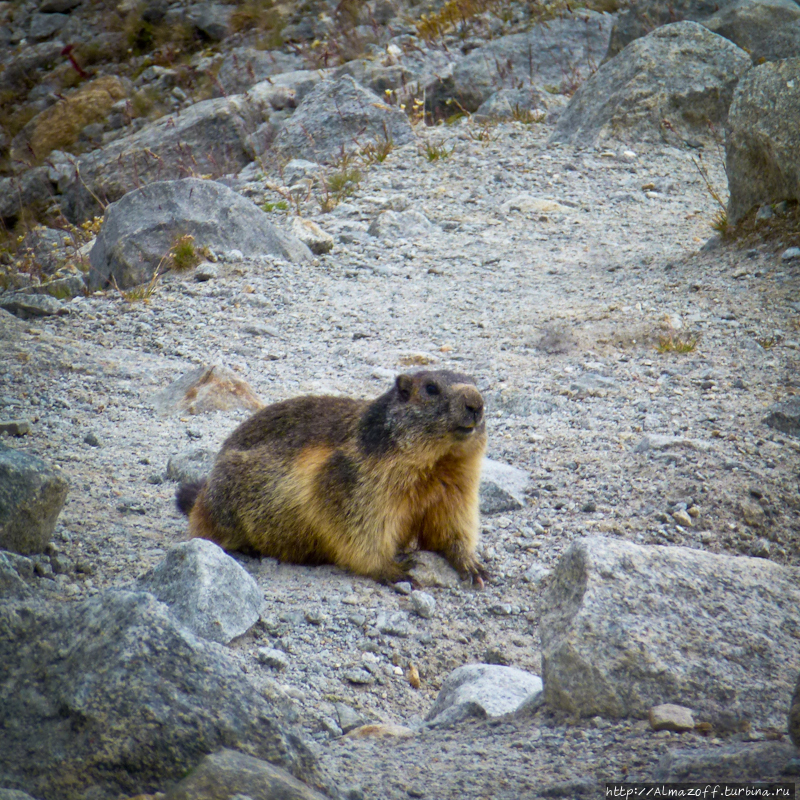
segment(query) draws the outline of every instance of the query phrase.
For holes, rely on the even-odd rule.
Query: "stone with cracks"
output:
[[[262,105],[247,94],[198,102],[177,113],[164,116],[132,134],[113,141],[103,147],[77,157],[70,157],[59,178],[62,212],[71,222],[76,223],[102,213],[102,205],[116,201],[129,192],[156,181],[170,181],[196,175],[222,175],[228,173],[237,173],[253,160],[254,153],[248,137],[268,116],[270,108]]]
[[[93,290],[115,285],[123,289],[149,281],[157,270],[162,272],[169,268],[171,249],[182,236],[191,235],[196,252],[205,247],[223,251],[237,250],[245,256],[274,255],[297,263],[314,258],[308,248],[293,236],[278,229],[269,220],[268,216],[251,201],[218,182],[189,178],[184,180],[156,182],[130,193],[106,209],[103,225],[90,254],[89,287]]]
[[[500,37],[473,51],[455,64],[452,77],[452,95],[465,110],[474,112],[490,97],[501,89],[555,86],[560,90],[570,88],[588,77],[607,49],[613,16],[590,11],[579,11],[536,25],[528,32]],[[450,107],[449,115],[456,109]]]
[[[167,605],[173,617],[186,629],[198,636],[225,645],[247,631],[257,622],[263,602],[263,595],[255,581],[237,562],[214,543],[200,538],[178,544],[169,550],[164,560],[136,581],[134,590],[148,592]]]
[[[776,60],[800,55],[800,7],[792,0],[673,0],[669,4],[656,0],[636,0],[630,7],[620,11],[613,27],[605,61],[613,57],[632,41],[646,35],[661,26],[685,20],[699,22],[710,30],[723,36],[750,53],[753,63]]]
[[[672,0],[668,4],[661,0],[634,0],[629,7],[621,10],[617,16],[612,29],[609,45],[605,60],[608,60],[617,54],[633,41],[650,33],[661,26],[685,20],[700,21],[716,13],[719,9],[733,4],[732,0]]]
[[[726,39],[693,22],[681,22],[662,27],[650,34],[633,42],[614,58],[604,64],[575,93],[559,119],[552,141],[587,146],[609,138],[631,141],[664,140],[671,143],[698,142],[712,137],[712,129],[723,130],[735,88],[740,78],[752,65],[748,54]]]
[[[711,749],[690,748],[672,749],[661,760],[654,771],[653,780],[667,782],[727,782],[784,781],[788,779],[784,769],[796,752],[790,743],[777,741],[729,744]]]
[[[202,366],[190,371],[171,383],[163,390],[150,398],[150,402],[161,414],[184,413],[197,415],[220,410],[226,411],[241,408],[252,411],[259,410],[263,405],[247,382],[235,375],[230,369],[217,365],[208,367]]]
[[[498,717],[515,712],[524,704],[542,692],[542,679],[529,672],[512,667],[484,664],[469,664],[455,669],[445,680],[433,706],[426,717],[427,721],[435,725],[447,723],[469,716],[486,716],[490,718]]]
[[[793,0],[739,0],[730,5],[726,5],[712,16],[702,20],[702,24],[710,30],[730,40],[749,53],[754,64],[800,56],[800,6]]]
[[[13,449],[0,444],[0,548],[22,554],[42,553],[49,543],[58,517],[68,493],[68,482],[62,475],[39,458]]]
[[[295,776],[318,786],[321,780],[312,754],[277,709],[245,677],[238,662],[222,646],[202,640],[181,628],[165,606],[148,594],[122,591],[99,595],[78,604],[43,604],[0,608],[0,662],[4,666],[0,686],[0,727],[3,731],[3,745],[0,749],[0,785],[56,800],[83,800],[87,795],[98,800],[162,791],[197,765],[204,756],[227,746],[285,769]]]
[[[574,543],[560,559],[543,598],[541,628],[545,698],[548,705],[582,716],[631,717],[646,718],[650,707],[667,702],[692,708],[696,718],[728,730],[749,723],[753,728],[784,727],[789,697],[797,679],[798,637],[800,630],[800,570],[760,559],[719,555],[681,547],[644,546],[602,537],[590,537]]]
[[[247,797],[254,800],[324,800],[325,796],[315,791],[295,778],[285,770],[260,759],[233,750],[225,749],[204,758],[195,770],[166,793],[164,800],[217,800],[221,798]]]
[[[530,484],[530,477],[528,473],[515,467],[498,462],[484,457],[482,469],[479,493],[480,501],[480,511],[484,514],[492,514],[515,510],[522,508],[526,505],[525,493]]]
[[[273,148],[276,155],[285,159],[302,158],[321,162],[330,160],[343,152],[357,152],[368,144],[384,141],[388,138],[398,147],[413,140],[414,136],[409,120],[402,111],[387,104],[384,99],[356,83],[352,77],[345,75],[335,81],[329,80],[321,81],[302,101],[295,112],[284,124],[276,137]]]
[[[734,225],[756,206],[786,200],[800,200],[800,57],[755,66],[741,81],[736,89],[730,109],[726,142],[726,168],[729,184],[728,221]]]

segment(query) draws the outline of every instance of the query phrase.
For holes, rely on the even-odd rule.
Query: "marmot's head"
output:
[[[447,371],[421,371],[399,375],[392,390],[388,391],[387,422],[395,445],[404,450],[426,449],[430,447],[438,453],[453,451],[470,451],[475,447],[483,449],[486,439],[483,398],[468,375]]]

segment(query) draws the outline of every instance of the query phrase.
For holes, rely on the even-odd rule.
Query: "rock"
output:
[[[456,64],[453,70],[452,96],[466,111],[473,112],[500,89],[528,89],[534,77],[539,86],[555,87],[559,91],[571,90],[590,74],[607,48],[613,19],[612,15],[580,10],[533,26],[528,32],[499,37],[473,50]],[[454,109],[450,107],[446,112],[451,115]]]
[[[413,210],[398,212],[391,210],[387,210],[380,213],[371,224],[368,229],[368,233],[375,237],[383,239],[393,239],[397,238],[412,239],[427,235],[438,229],[420,212]]]
[[[363,725],[352,730],[346,734],[348,738],[361,738],[382,739],[395,738],[399,739],[412,738],[415,732],[412,729],[405,726],[389,723],[384,724],[373,724]]]
[[[303,70],[304,60],[298,55],[277,50],[264,51],[243,47],[233,49],[223,57],[217,76],[217,93],[231,95],[247,91],[252,86],[263,83],[270,79],[269,85],[285,85],[288,79],[295,84],[307,82],[306,93],[320,79],[323,73],[313,70]]]
[[[269,648],[263,647],[258,649],[257,656],[259,662],[271,668],[278,670],[285,670],[289,665],[289,658],[285,652],[274,648]]]
[[[293,237],[277,229],[257,206],[220,183],[190,178],[185,180],[157,182],[130,193],[106,209],[103,224],[90,255],[89,289],[105,288],[115,282],[120,289],[147,282],[157,270],[169,268],[163,263],[177,240],[186,234],[193,236],[196,251],[208,247],[220,251],[238,250],[245,256],[274,255],[295,262],[310,260],[313,256],[306,246]]]
[[[699,717],[727,730],[748,722],[755,727],[784,725],[786,703],[796,678],[794,631],[800,628],[800,570],[759,559],[718,555],[681,547],[644,546],[602,537],[589,537],[573,543],[559,561],[542,600],[541,629],[546,703],[580,716],[646,717],[651,706],[667,702],[691,707]]]
[[[458,574],[446,559],[436,553],[428,551],[416,551],[411,554],[413,565],[409,571],[409,576],[419,585],[424,587],[457,588],[461,586],[461,580]]]
[[[0,661],[4,666],[4,679],[0,687],[0,719],[4,732],[0,758],[0,772],[6,781],[27,787],[36,796],[77,800],[88,795],[100,799],[159,791],[191,770],[207,752],[230,746],[259,757],[313,782],[318,780],[314,757],[276,709],[245,679],[238,662],[220,646],[193,636],[178,625],[166,608],[149,594],[120,591],[101,594],[78,604],[39,604],[28,608],[24,614],[0,611]]]
[[[39,13],[63,13],[68,12],[80,5],[83,0],[44,0],[39,6]]]
[[[644,140],[693,141],[709,138],[709,124],[723,130],[734,90],[739,79],[751,66],[750,58],[744,51],[696,23],[687,21],[664,26],[633,42],[611,60],[602,65],[575,93],[559,119],[551,140],[585,146],[612,137],[625,140]]]
[[[651,451],[660,451],[676,449],[684,449],[693,450],[701,452],[707,452],[714,448],[710,441],[670,435],[658,434],[646,434],[634,448],[636,453],[643,453]]]
[[[526,215],[556,213],[564,213],[568,211],[568,208],[555,201],[537,196],[525,192],[517,195],[507,201],[501,206],[501,210],[506,214],[516,211]]]
[[[263,405],[246,382],[236,376],[230,369],[217,365],[207,367],[202,366],[190,371],[150,398],[150,402],[161,414],[186,413],[194,415],[220,410],[224,411],[241,408],[253,411],[259,410]]]
[[[788,729],[791,740],[797,748],[800,748],[800,676],[798,676],[791,702],[788,719]]]
[[[25,792],[11,789],[0,789],[0,800],[36,800]]]
[[[762,742],[750,744],[730,744],[712,749],[679,749],[668,752],[657,765],[653,776],[653,780],[669,782],[711,781],[746,782],[769,780],[784,780],[783,769],[796,752],[791,744],[784,742]]]
[[[693,730],[695,724],[691,709],[672,704],[662,704],[649,709],[648,716],[651,728],[656,731],[667,730],[677,732],[683,732]]]
[[[162,562],[139,578],[134,585],[134,591],[146,591],[168,606],[172,615],[181,626],[198,636],[222,644],[227,644],[235,638],[245,633],[258,621],[264,596],[255,581],[238,563],[213,542],[200,539],[193,539],[172,547]]]
[[[43,553],[49,543],[68,492],[68,482],[61,474],[37,457],[20,452],[0,444],[0,548],[23,554]]]
[[[481,475],[480,490],[480,511],[484,514],[492,514],[515,510],[526,507],[525,493],[530,486],[530,476],[522,470],[484,457]]]
[[[11,554],[0,551],[0,594],[6,601],[12,598],[18,599],[31,597],[32,593],[14,565]]]
[[[6,433],[10,435],[20,437],[26,435],[30,432],[30,422],[27,420],[0,420],[0,433]]]
[[[166,478],[179,483],[195,483],[206,477],[213,466],[215,455],[209,450],[205,448],[193,448],[177,454],[168,460],[166,468]]]
[[[34,13],[31,18],[29,27],[28,36],[31,40],[38,42],[50,38],[56,34],[65,26],[69,19],[66,14],[52,13],[48,14]]]
[[[511,119],[515,117],[520,117],[520,121],[527,121],[526,115],[530,115],[533,110],[544,110],[548,107],[542,93],[531,87],[526,89],[501,89],[493,94],[479,106],[473,117],[476,121],[488,120]]]
[[[725,5],[713,15],[702,20],[702,24],[710,30],[728,39],[749,53],[754,64],[776,61],[787,58],[800,57],[800,6],[793,0],[739,0]]]
[[[392,613],[384,612],[379,612],[376,622],[376,626],[379,632],[386,635],[401,637],[407,637],[411,631],[408,616],[405,612],[400,611]]]
[[[312,221],[295,216],[293,219],[291,227],[291,234],[306,245],[310,249],[312,253],[319,255],[327,253],[332,250],[334,243],[334,238],[322,229],[319,225]]]
[[[254,99],[246,94],[196,103],[177,113],[164,116],[132,134],[113,141],[103,147],[73,159],[74,165],[59,181],[62,211],[71,222],[77,223],[103,212],[95,197],[101,198],[104,203],[113,203],[127,193],[156,181],[166,182],[195,175],[237,173],[252,160],[255,154],[248,138],[269,113]]]
[[[634,0],[629,7],[620,11],[615,21],[611,32],[608,50],[604,60],[607,61],[616,55],[625,47],[633,41],[650,33],[659,27],[684,20],[699,21],[711,16],[723,6],[728,5],[731,0],[673,0],[668,5],[658,0]]]
[[[339,725],[343,733],[347,733],[364,725],[363,719],[356,711],[349,706],[338,701],[334,706],[337,714]]]
[[[7,64],[5,69],[0,75],[0,90],[15,92],[27,91],[33,82],[38,80],[38,70],[49,70],[64,59],[60,54],[64,47],[64,43],[60,41],[50,41],[23,47],[20,52],[15,52],[13,57]]]
[[[114,76],[103,76],[80,86],[77,90],[33,117],[12,140],[10,148],[10,157],[13,161],[41,163],[50,152],[73,146],[84,126],[105,120],[113,104],[127,96],[121,79]]]
[[[736,89],[730,109],[726,142],[726,166],[730,194],[727,209],[728,221],[734,225],[755,206],[782,200],[800,200],[800,57],[756,66],[742,79]]]
[[[781,255],[781,262],[787,262],[796,260],[800,260],[800,247],[790,247],[785,250]]]
[[[62,302],[52,296],[26,293],[16,293],[0,297],[0,308],[22,319],[32,319],[49,316],[60,315],[68,313]]]
[[[232,14],[234,10],[233,6],[214,3],[197,3],[189,6],[186,18],[205,38],[213,42],[219,42],[226,38],[231,32],[230,24]]]
[[[409,121],[403,112],[386,104],[383,98],[360,86],[349,76],[343,76],[336,81],[322,80],[301,102],[294,113],[282,126],[273,145],[275,154],[286,159],[303,158],[322,162],[329,160],[344,152],[351,152],[377,140],[391,139],[396,147],[412,141],[414,135]]]
[[[242,795],[254,800],[325,800],[325,797],[297,779],[285,770],[268,762],[234,750],[224,749],[216,753],[206,756],[192,772],[167,792],[162,800],[217,800]]]
[[[435,611],[436,603],[435,599],[428,593],[422,591],[414,590],[410,595],[412,607],[417,614],[424,619],[430,619],[433,615]]]
[[[17,176],[0,178],[0,217],[12,226],[14,221],[22,214],[25,209],[38,208],[42,209],[51,202],[54,189],[48,176],[48,171],[46,167],[38,167],[33,169],[29,169]],[[33,230],[39,230],[39,226]]]
[[[433,706],[426,716],[426,721],[436,725],[465,713],[469,716],[485,716],[493,718],[513,713],[534,696],[542,692],[542,680],[534,674],[512,667],[482,664],[470,664],[455,669],[445,680]],[[448,718],[439,718],[446,713]]]

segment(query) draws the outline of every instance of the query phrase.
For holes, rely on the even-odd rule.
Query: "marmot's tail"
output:
[[[176,505],[179,511],[188,517],[195,503],[197,496],[204,486],[206,481],[204,480],[181,484],[176,491]]]

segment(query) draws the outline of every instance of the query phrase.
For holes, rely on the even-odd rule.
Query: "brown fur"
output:
[[[212,471],[191,504],[194,487],[179,490],[180,507],[189,515],[189,535],[213,540],[228,550],[247,550],[295,563],[329,563],[381,580],[401,580],[406,573],[395,559],[401,549],[414,546],[439,552],[463,575],[482,585],[483,569],[474,556],[479,531],[478,494],[481,463],[486,444],[482,397],[469,377],[443,370],[399,375],[393,388],[371,402],[344,398],[304,396],[268,406],[247,419],[224,443]]]

